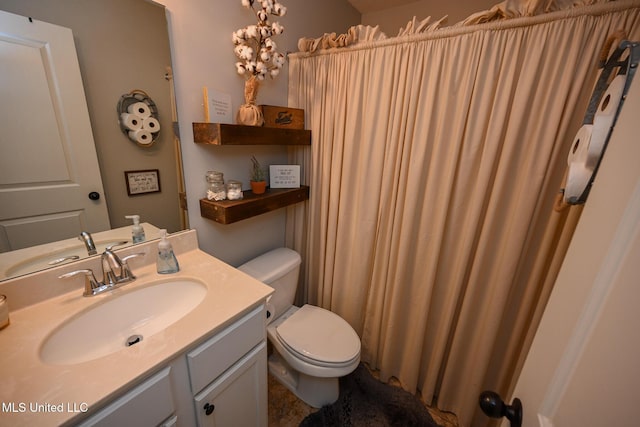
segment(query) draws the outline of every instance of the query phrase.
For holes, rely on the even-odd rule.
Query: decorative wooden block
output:
[[[304,129],[304,110],[300,109],[285,107],[265,105],[261,105],[264,121],[264,126],[269,127],[295,129]]]
[[[266,193],[257,196],[250,191],[243,191],[243,199],[239,200],[211,201],[207,199],[200,199],[200,204],[201,216],[212,220],[222,224],[229,224],[278,209],[287,206],[309,199],[309,186],[301,186],[300,188],[292,189],[273,189],[269,188]]]
[[[229,124],[211,123],[196,123],[192,123],[195,144],[196,143],[210,144],[217,145],[311,145],[311,131],[302,129],[272,128]]]

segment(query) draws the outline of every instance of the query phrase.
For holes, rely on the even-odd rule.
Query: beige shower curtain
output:
[[[567,152],[583,117],[597,74],[596,59],[607,35],[623,27],[635,41],[640,39],[640,1],[625,1],[497,23],[438,30],[427,34],[356,44],[348,48],[291,56],[289,72],[289,106],[304,108],[313,143],[310,148],[292,150],[292,161],[303,165],[303,180],[312,187],[309,203],[288,210],[286,243],[303,254],[303,280],[298,299],[325,307],[344,317],[362,337],[362,360],[379,371],[383,380],[395,376],[407,391],[419,391],[426,402],[457,414],[461,426],[484,424],[488,419],[477,412],[477,397],[484,388],[507,393],[532,336],[530,325],[538,320],[578,214],[574,208],[559,214],[551,209],[565,169]]]

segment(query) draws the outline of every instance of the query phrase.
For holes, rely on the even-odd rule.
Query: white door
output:
[[[83,231],[95,232],[110,228],[96,152],[72,33],[70,29],[0,11],[0,252],[6,251],[73,237]]]
[[[640,381],[640,140],[638,136],[638,112],[640,108],[640,77],[636,75],[622,109],[597,176],[571,243],[543,317],[512,397],[521,399],[523,407],[523,427],[598,427],[605,426],[628,427],[640,425],[637,394]],[[510,403],[513,398],[503,399]]]

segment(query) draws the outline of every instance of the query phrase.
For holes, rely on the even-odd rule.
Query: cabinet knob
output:
[[[205,414],[208,416],[209,415],[214,411],[215,407],[215,405],[207,403],[206,403],[203,408],[205,410]]]

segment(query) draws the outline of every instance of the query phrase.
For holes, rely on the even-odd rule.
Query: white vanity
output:
[[[99,295],[83,298],[84,277],[80,275],[69,279],[58,279],[58,275],[82,268],[92,268],[100,280],[100,258],[96,257],[0,283],[0,294],[7,294],[11,323],[0,334],[0,426],[112,425],[161,426],[229,425],[240,426],[267,426],[267,384],[265,316],[265,300],[273,292],[271,288],[199,250],[195,230],[169,237],[182,268],[177,274],[159,275],[155,269],[156,240],[117,251],[122,257],[142,251],[146,256],[131,259],[130,266],[137,278],[134,282]],[[110,348],[114,340],[122,345]]]

